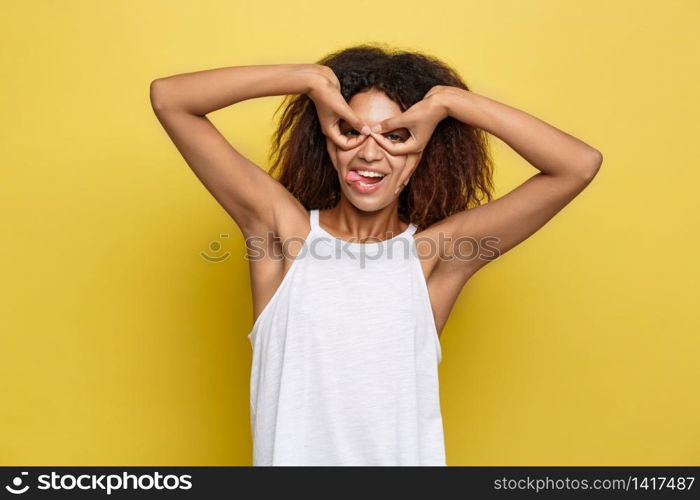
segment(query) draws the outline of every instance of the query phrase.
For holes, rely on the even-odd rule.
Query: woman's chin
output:
[[[350,190],[350,192],[344,192],[345,196],[350,203],[358,209],[365,212],[375,212],[385,207],[393,201],[392,199],[388,199],[384,196],[374,196],[370,197],[367,195],[357,195]]]

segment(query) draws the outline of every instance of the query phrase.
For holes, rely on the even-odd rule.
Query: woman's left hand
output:
[[[427,92],[423,98],[401,114],[382,121],[374,126],[382,127],[377,130],[372,129],[371,134],[391,155],[405,155],[411,153],[419,153],[424,149],[430,139],[435,128],[440,121],[448,116],[446,108],[437,97],[451,87],[436,85]],[[405,127],[410,132],[410,137],[404,142],[393,142],[382,135]]]
[[[419,161],[422,152],[430,139],[437,124],[448,115],[446,108],[438,98],[440,94],[451,87],[438,85],[431,88],[422,99],[399,115],[382,121],[374,127],[381,127],[377,130],[372,129],[371,134],[380,145],[392,155],[408,155],[410,167],[403,172],[398,183],[394,195],[406,186]],[[410,138],[403,142],[394,142],[386,138],[382,134],[398,130],[406,127],[410,134]]]

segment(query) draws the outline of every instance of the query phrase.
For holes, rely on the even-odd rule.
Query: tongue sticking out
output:
[[[352,182],[361,181],[367,184],[373,184],[381,181],[384,177],[365,177],[353,170],[348,172],[346,179],[348,182]]]

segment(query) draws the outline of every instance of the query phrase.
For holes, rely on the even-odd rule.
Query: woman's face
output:
[[[390,204],[399,196],[400,192],[394,194],[402,171],[413,168],[421,158],[423,152],[395,156],[386,151],[370,134],[360,145],[348,150],[344,150],[336,146],[334,142],[326,138],[327,150],[339,177],[342,194],[356,207],[365,211],[376,211]],[[351,98],[349,105],[360,119],[371,127],[387,118],[401,114],[401,110],[397,103],[388,98],[382,91],[372,90],[356,94]],[[384,137],[393,142],[402,143],[411,137],[409,131],[405,128],[382,133]],[[349,136],[356,136],[360,134],[341,118],[340,125],[340,132]],[[362,177],[363,169],[370,169],[387,175],[383,177]]]

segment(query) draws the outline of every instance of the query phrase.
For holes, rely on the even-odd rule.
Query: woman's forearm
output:
[[[449,116],[487,131],[501,139],[531,164],[544,173],[554,175],[583,174],[584,178],[595,172],[602,161],[602,156],[599,151],[580,140],[525,112],[473,92],[451,87],[444,95],[443,103]]]
[[[258,97],[307,93],[312,85],[322,73],[318,64],[279,64],[277,65],[256,65],[225,67],[175,75],[154,80],[151,84],[151,99],[155,108],[159,110],[172,109],[184,111],[201,116],[241,101]]]

